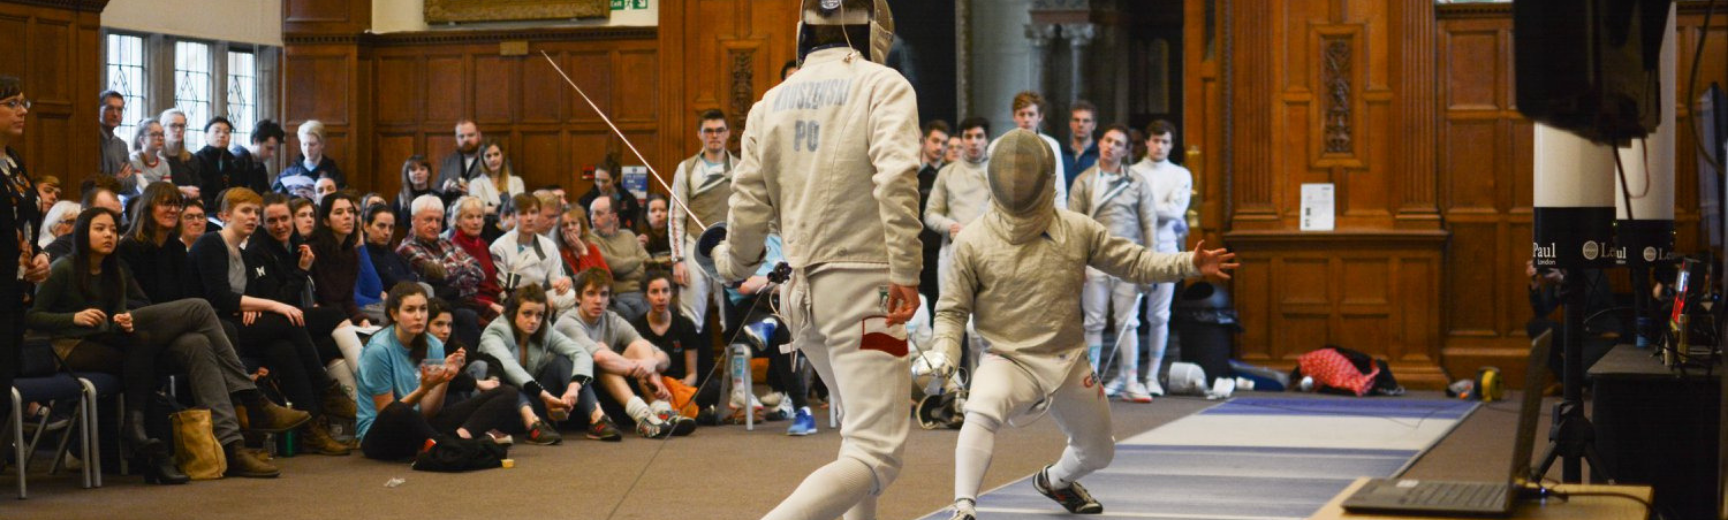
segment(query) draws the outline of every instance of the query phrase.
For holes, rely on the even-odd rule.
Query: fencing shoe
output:
[[[1165,391],[1155,375],[1145,379],[1145,387],[1149,395],[1157,397],[1165,396]]]
[[[1104,511],[1102,505],[1092,498],[1085,488],[1077,482],[1072,482],[1066,489],[1053,489],[1048,473],[1052,467],[1046,466],[1043,470],[1036,474],[1033,484],[1038,492],[1062,505],[1069,513],[1080,514],[1100,514]]]
[[[1112,398],[1119,397],[1127,386],[1129,379],[1124,377],[1116,377],[1111,380],[1105,385],[1104,390],[1106,396]]]
[[[1136,380],[1129,380],[1127,387],[1121,395],[1124,400],[1137,403],[1151,403],[1153,398],[1146,387]]]

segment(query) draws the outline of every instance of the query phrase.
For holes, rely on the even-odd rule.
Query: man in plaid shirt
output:
[[[474,310],[487,323],[501,311],[490,306],[477,307],[474,298],[484,275],[480,263],[465,251],[440,235],[444,214],[443,201],[435,195],[423,195],[412,202],[412,233],[402,241],[397,250],[423,279],[434,286],[436,295],[457,306]]]

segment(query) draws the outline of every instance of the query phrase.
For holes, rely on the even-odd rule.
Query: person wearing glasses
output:
[[[682,286],[680,309],[700,327],[705,329],[706,315],[711,300],[721,293],[718,281],[709,279],[694,262],[693,255],[696,241],[704,231],[703,227],[726,220],[732,191],[732,174],[738,159],[726,148],[731,134],[725,114],[718,110],[708,110],[701,115],[699,134],[704,150],[679,165],[674,176],[670,230],[674,281]],[[700,223],[690,218],[692,212]]]
[[[584,208],[591,207],[594,200],[603,196],[613,200],[612,207],[617,209],[617,215],[623,228],[633,229],[637,227],[638,219],[642,213],[640,202],[632,193],[619,187],[619,166],[608,160],[606,164],[596,167],[593,173],[594,187],[579,199],[579,204]]]
[[[126,102],[122,94],[113,90],[106,90],[99,95],[99,114],[100,130],[99,134],[100,166],[99,170],[103,174],[120,177],[124,166],[129,160],[129,149],[126,140],[116,135],[116,130],[123,120]]]
[[[17,264],[7,261],[0,264],[8,266],[0,274],[0,341],[8,341],[12,345],[22,345],[25,327],[23,322],[24,312],[33,297],[33,284],[45,281],[49,272],[49,258],[34,245],[34,238],[42,217],[35,187],[18,153],[11,145],[24,143],[24,130],[31,104],[24,96],[21,82],[17,77],[0,75],[0,159],[0,201],[0,229],[9,230],[12,240],[0,240],[0,258],[17,258]],[[19,348],[2,348],[0,352],[0,387],[10,388],[18,368]],[[9,414],[11,401],[0,399],[0,415]]]

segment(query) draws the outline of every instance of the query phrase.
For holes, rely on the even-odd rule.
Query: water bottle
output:
[[[750,349],[747,345],[739,344],[733,344],[728,347],[731,362],[732,395],[730,401],[734,403],[740,403],[747,423],[747,429],[753,429],[753,412],[750,401],[751,371],[750,365],[751,355]]]

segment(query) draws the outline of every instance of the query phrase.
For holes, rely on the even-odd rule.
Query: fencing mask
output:
[[[806,57],[816,49],[836,45],[850,46],[862,53],[870,60],[879,64],[886,64],[894,37],[894,23],[887,0],[803,0],[797,34],[797,51],[798,61],[801,65]]]
[[[1013,244],[1021,244],[1044,232],[1055,216],[1054,204],[1055,158],[1047,143],[1036,134],[1026,130],[1016,129],[1002,136],[995,146],[987,168],[987,176],[994,209],[989,222],[999,227]]]

